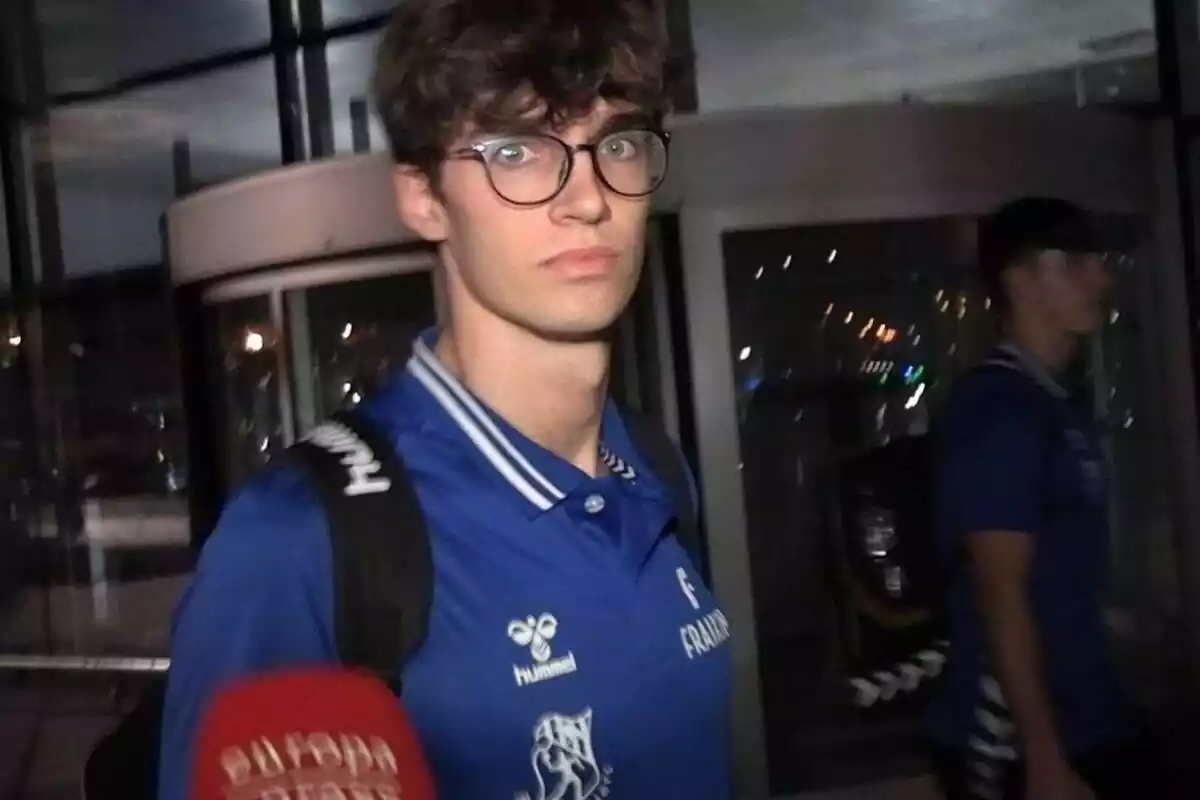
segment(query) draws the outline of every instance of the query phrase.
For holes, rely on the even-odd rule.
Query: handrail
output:
[[[79,656],[0,654],[0,671],[106,672],[113,673],[165,673],[170,665],[170,659],[163,657]]]

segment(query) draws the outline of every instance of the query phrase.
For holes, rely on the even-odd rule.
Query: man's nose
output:
[[[608,218],[610,212],[608,192],[596,170],[593,159],[587,151],[572,151],[573,165],[566,185],[555,201],[555,211],[564,218],[595,224]]]

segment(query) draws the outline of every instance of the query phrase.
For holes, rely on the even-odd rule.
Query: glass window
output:
[[[6,208],[4,193],[0,190],[0,294],[5,294],[10,290],[12,280],[10,244],[8,236],[8,230]],[[5,166],[0,163],[0,187],[5,176]]]
[[[92,90],[137,75],[270,41],[269,0],[205,0],[198,2],[148,3],[137,0],[119,0],[82,4],[66,0],[33,0],[39,25],[50,94]]]
[[[1147,365],[1151,360],[1149,329],[1156,311],[1153,298],[1148,297],[1144,277],[1153,262],[1149,251],[1139,245],[1145,241],[1144,228],[1132,219],[1109,219],[1106,226],[1117,235],[1115,250],[1107,256],[1115,281],[1108,326],[1092,343],[1090,379],[1097,414],[1105,423],[1112,476],[1112,599],[1110,611],[1118,651],[1136,680],[1131,682],[1143,702],[1152,708],[1177,687],[1170,684],[1181,658],[1178,631],[1183,624],[1180,615],[1169,475],[1165,474],[1167,445],[1162,415],[1153,412],[1161,403],[1154,378]]]
[[[894,666],[938,637],[934,611],[941,596],[926,530],[919,492],[929,483],[914,476],[930,421],[956,374],[979,359],[994,340],[995,324],[973,267],[975,222],[969,218],[804,227],[729,233],[723,239],[747,524],[772,792],[787,795],[862,780],[864,767],[920,763],[913,735],[923,693],[869,709],[856,708],[846,679]],[[1170,632],[1179,625],[1172,576],[1172,515],[1162,457],[1164,429],[1154,415],[1153,377],[1144,366],[1150,358],[1142,321],[1155,310],[1144,283],[1144,226],[1135,219],[1107,218],[1101,224],[1114,249],[1108,256],[1116,281],[1109,323],[1091,342],[1067,380],[1090,401],[1104,425],[1112,472],[1113,595],[1108,606],[1114,641],[1147,705],[1161,701],[1171,666],[1179,661]]]
[[[28,447],[36,429],[36,473],[5,475],[5,489],[13,498],[8,518],[20,533],[24,580],[22,591],[12,600],[2,634],[6,647],[71,653],[154,654],[166,652],[171,610],[193,564],[187,510],[186,441],[166,277],[161,269],[151,268],[74,283],[68,290],[46,298],[40,309],[40,347],[28,355],[38,363],[21,393],[38,403],[35,426],[27,416],[20,440]]]
[[[278,166],[282,160],[273,61],[266,59],[186,80],[131,92],[116,99],[54,109],[49,120],[51,152],[54,163],[65,274],[68,278],[124,266],[138,266],[161,263],[160,217],[180,189],[192,189]],[[177,187],[176,174],[182,170],[191,174],[187,187]]]
[[[370,98],[369,84],[373,69],[375,53],[383,31],[377,31],[363,35],[334,40],[327,44],[327,59],[329,73],[335,152],[346,153],[362,150],[382,151],[387,149],[384,131],[375,114]]]
[[[29,608],[37,586],[38,571],[33,550],[34,539],[30,534],[41,514],[40,504],[36,496],[37,456],[32,423],[26,353],[10,298],[5,297],[0,315],[0,441],[0,640],[6,647],[13,638],[37,650],[45,650],[46,637],[42,628],[33,626]],[[15,621],[31,618],[19,637],[8,636]]]
[[[436,310],[432,272],[419,272],[327,285],[287,293],[288,332],[291,340],[297,427],[300,435],[332,413],[352,407],[390,375],[403,368],[409,354],[411,342],[420,331],[436,323]]]
[[[323,0],[323,16],[326,26],[353,21],[369,16],[389,13],[395,9],[398,4],[398,0]]]
[[[262,295],[214,305],[216,362],[212,364],[214,390],[223,393],[217,404],[223,461],[223,482],[226,487],[236,486],[284,447],[288,437],[283,414],[286,388],[281,384],[280,349],[285,346],[279,331],[273,323],[270,296]]]
[[[878,501],[860,491],[890,486],[863,480],[886,466],[890,454],[919,443],[928,428],[930,413],[957,370],[976,359],[990,343],[991,324],[971,274],[974,223],[965,219],[821,226],[728,233],[723,240],[746,512],[772,793],[791,794],[864,781],[864,766],[902,757],[905,743],[895,732],[910,724],[916,711],[911,703],[866,713],[853,706],[847,678],[887,666],[914,640],[932,641],[936,587],[921,574],[929,562],[905,557],[906,548],[918,549],[919,535],[892,521],[905,548],[879,554],[871,532],[888,526],[861,519]]]
[[[742,107],[839,105],[869,102],[938,101],[1080,104],[1146,104],[1158,100],[1154,6],[1151,0],[1073,0],[1015,5],[935,3],[876,3],[804,4],[799,10],[784,4],[752,3],[732,4],[718,0],[694,0],[690,5],[700,107],[709,111]]]

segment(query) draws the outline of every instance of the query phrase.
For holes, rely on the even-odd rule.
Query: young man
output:
[[[1084,340],[1103,326],[1110,280],[1098,240],[1084,211],[1061,200],[1029,198],[1006,205],[981,227],[979,246],[985,280],[1001,323],[1001,344],[955,387],[936,429],[938,530],[951,579],[952,648],[929,715],[939,769],[950,798],[1072,800],[1168,796],[1153,791],[1161,777],[1136,733],[1110,657],[1102,614],[1109,528],[1104,455],[1089,410],[1059,382]]]
[[[405,224],[440,250],[449,314],[442,327],[419,338],[407,369],[367,402],[371,415],[389,430],[417,489],[430,530],[436,579],[428,638],[403,672],[403,700],[428,753],[442,799],[730,798],[730,658],[724,619],[671,530],[676,507],[694,498],[670,496],[633,447],[620,415],[607,398],[609,333],[638,284],[650,193],[662,182],[667,164],[667,139],[661,130],[665,44],[652,0],[513,0],[405,0],[382,41],[376,79],[377,105],[391,141],[399,213]],[[330,544],[312,488],[297,474],[275,471],[259,477],[232,502],[206,549],[177,617],[162,746],[161,798],[183,800],[196,721],[215,688],[238,675],[283,665],[334,661]],[[697,640],[684,634],[699,621],[709,633]]]

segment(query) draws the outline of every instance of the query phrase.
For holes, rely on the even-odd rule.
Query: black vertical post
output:
[[[369,152],[371,148],[369,118],[369,108],[366,99],[361,97],[351,99],[349,106],[353,153],[364,153]]]
[[[666,29],[670,45],[672,63],[671,100],[674,111],[686,113],[698,111],[698,91],[696,77],[694,44],[691,21],[689,0],[663,0]]]
[[[280,130],[282,163],[287,164],[305,160],[305,136],[303,122],[303,100],[297,66],[295,45],[299,40],[297,22],[293,14],[291,0],[269,0],[270,23]]]
[[[1200,200],[1197,191],[1200,177],[1200,17],[1195,0],[1155,0],[1158,61],[1161,102],[1170,119],[1183,261],[1182,266],[1187,297],[1189,342],[1196,403],[1200,409],[1200,278],[1197,274],[1200,245],[1197,217]],[[1179,566],[1181,603],[1193,683],[1200,684],[1200,644],[1195,633],[1200,625],[1200,587],[1195,579],[1200,566],[1200,541],[1193,531],[1183,531],[1176,539],[1176,559]]]
[[[170,288],[166,300],[171,306],[183,408],[187,469],[187,497],[192,549],[198,551],[217,522],[224,497],[219,461],[219,443],[212,398],[211,356],[202,287],[199,283]],[[173,170],[175,197],[183,197],[194,189],[190,142],[184,137],[173,142]],[[168,217],[165,213],[159,221],[164,264],[169,272],[171,255]]]
[[[172,154],[174,193],[176,197],[181,197],[189,193],[193,189],[192,166],[190,142],[187,138],[180,138],[173,141]]]
[[[0,49],[6,62],[6,76],[14,107],[20,110],[20,120],[4,129],[5,189],[12,263],[12,290],[20,340],[20,367],[27,390],[27,438],[22,442],[28,454],[30,488],[28,525],[40,524],[40,511],[52,502],[60,536],[68,535],[73,516],[63,489],[68,470],[64,430],[66,406],[60,392],[68,383],[70,365],[65,363],[66,349],[56,346],[56,329],[61,327],[61,320],[47,315],[40,300],[43,284],[59,284],[65,276],[60,234],[57,186],[49,139],[49,106],[39,29],[33,0],[17,0],[7,3]],[[48,573],[37,577],[44,585],[43,623],[48,653],[56,649],[56,634],[50,618]],[[71,558],[67,557],[67,570],[71,571]]]
[[[303,50],[303,71],[310,146],[309,157],[313,159],[325,158],[334,154],[335,149],[326,42],[320,35],[324,28],[323,11],[323,0],[299,0],[300,30],[306,41]]]

